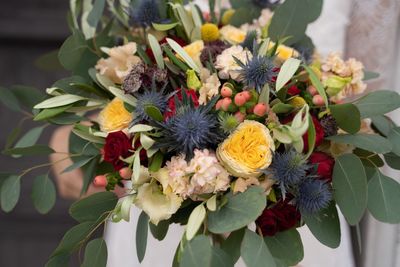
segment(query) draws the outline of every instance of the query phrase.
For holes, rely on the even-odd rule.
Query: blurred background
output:
[[[51,60],[38,65],[38,58],[57,49],[69,34],[66,19],[69,1],[63,0],[20,0],[18,1],[3,1],[0,10],[0,85],[9,88],[15,85],[27,85],[35,87],[43,91],[55,81],[68,75],[61,69],[45,70],[55,66]],[[356,57],[365,63],[367,69],[384,73],[370,88],[385,88],[400,91],[400,37],[400,0],[349,0],[345,8],[349,15],[348,27],[345,36],[342,36],[345,55]],[[0,210],[0,267],[11,267],[43,266],[63,235],[74,223],[68,214],[68,208],[71,202],[59,198],[51,212],[43,216],[34,209],[30,196],[33,176],[44,173],[43,169],[25,176],[22,180],[21,197],[15,209],[8,215]],[[400,231],[398,225],[384,225],[367,216],[362,225],[362,244],[361,255],[356,245],[354,250],[358,267],[400,267]],[[22,117],[0,105],[0,149],[5,146],[7,136]],[[22,169],[48,161],[46,157],[33,157],[27,162],[0,155],[0,172],[13,172],[15,168]],[[338,35],[327,38],[325,48],[329,49],[329,43],[338,42]],[[50,130],[42,137],[39,143],[48,143]],[[24,132],[33,125],[27,122],[23,126]],[[392,117],[399,123],[400,118],[398,114]],[[398,173],[389,173],[393,177],[399,177]],[[336,0],[325,0],[332,3]],[[75,262],[70,266],[78,266]],[[331,16],[326,17],[332,21]]]

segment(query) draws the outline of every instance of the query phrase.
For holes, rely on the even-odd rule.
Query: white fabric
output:
[[[149,232],[147,250],[144,261],[140,264],[137,260],[135,242],[135,235],[137,219],[140,213],[137,208],[132,208],[131,218],[131,222],[109,223],[105,232],[105,238],[107,242],[109,254],[107,267],[134,267],[138,266],[147,267],[160,267],[171,266],[174,254],[177,246],[183,233],[183,228],[176,225],[171,225],[166,238],[161,242],[154,239]],[[308,33],[312,38],[320,53],[324,55],[331,51],[344,51],[345,35],[345,30],[348,22],[349,6],[349,0],[325,0],[322,16],[312,25],[308,28]],[[341,245],[338,249],[330,249],[320,244],[312,235],[306,226],[299,229],[303,240],[305,251],[305,258],[299,265],[303,267],[354,267],[349,230],[347,225],[341,215],[342,240]],[[207,1],[197,1],[202,8],[207,8]],[[235,267],[245,267],[244,263],[241,260]],[[227,0],[221,2],[225,5]]]

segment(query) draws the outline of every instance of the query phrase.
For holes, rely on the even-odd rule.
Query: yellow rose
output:
[[[202,40],[198,40],[184,47],[183,48],[190,57],[195,61],[198,66],[201,66],[200,56],[202,51],[204,47],[204,43]],[[180,58],[179,55],[178,58]]]
[[[299,55],[299,53],[294,49],[290,47],[283,45],[279,45],[276,52],[277,57],[280,61],[284,61],[292,57],[298,57]],[[274,42],[270,42],[269,45],[269,49],[273,48],[275,45],[275,43]]]
[[[125,109],[123,101],[117,98],[114,98],[100,113],[98,117],[98,121],[103,132],[109,132],[121,130],[127,128],[132,120],[132,114]]]
[[[242,43],[245,39],[246,35],[246,32],[242,30],[231,25],[226,25],[220,29],[220,34],[223,40],[224,40],[234,45]]]
[[[217,150],[217,156],[222,165],[233,175],[238,177],[245,178],[259,177],[262,174],[260,170],[266,168],[271,164],[272,158],[272,153],[275,149],[273,140],[267,127],[259,122],[247,120],[238,126],[236,130],[221,144],[219,146]]]

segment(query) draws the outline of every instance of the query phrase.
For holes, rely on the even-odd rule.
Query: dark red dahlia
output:
[[[111,163],[117,171],[124,167],[125,163],[120,158],[127,158],[133,154],[132,141],[123,131],[119,131],[117,132],[113,132],[108,134],[106,138],[106,142],[103,149],[104,153],[104,161]]]
[[[317,165],[317,170],[318,178],[330,182],[332,181],[332,176],[334,164],[335,162],[333,158],[327,154],[322,152],[313,152],[310,157],[309,159],[309,163]]]

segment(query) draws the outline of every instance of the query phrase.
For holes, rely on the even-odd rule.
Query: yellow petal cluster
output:
[[[246,32],[242,30],[231,25],[226,25],[220,29],[220,32],[222,39],[228,42],[233,45],[239,44],[243,42],[244,41],[246,36]]]
[[[298,51],[290,47],[283,45],[278,45],[276,53],[277,57],[280,61],[284,61],[292,57],[298,57],[299,55]],[[273,48],[275,45],[275,43],[271,42],[269,44],[269,49]]]
[[[202,24],[201,31],[202,40],[206,42],[210,42],[215,41],[219,38],[219,30],[217,26],[217,25],[211,23],[207,23],[203,25]]]
[[[118,98],[115,98],[101,111],[98,117],[98,121],[103,132],[110,132],[122,130],[128,127],[130,122],[132,121],[132,114],[125,109],[123,101]]]
[[[217,156],[220,162],[232,175],[243,178],[259,177],[261,174],[260,170],[266,168],[271,164],[272,158],[272,154],[275,149],[273,140],[267,127],[256,121],[246,120],[240,124],[234,132],[221,144],[219,146],[217,150]]]

